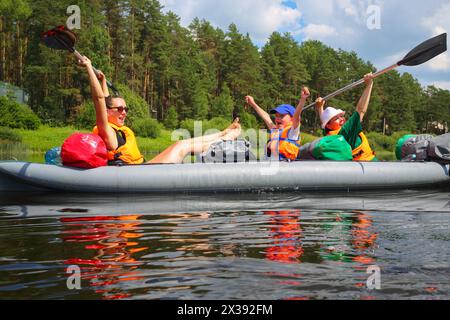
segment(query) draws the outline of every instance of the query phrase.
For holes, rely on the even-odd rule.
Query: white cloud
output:
[[[262,44],[272,32],[287,29],[295,30],[298,26],[301,15],[299,10],[288,7],[283,4],[283,0],[229,0],[223,1],[201,0],[162,0],[161,2],[165,7],[164,11],[172,11],[181,17],[181,21],[184,26],[189,25],[194,18],[206,19],[214,25],[226,31],[230,23],[235,23],[241,33],[249,33],[253,40],[259,44]]]
[[[436,9],[433,15],[426,17],[422,19],[422,25],[427,28],[435,34],[438,34],[443,32],[450,31],[450,3],[441,6]]]
[[[302,11],[302,21],[304,26],[294,33],[296,35],[302,35],[304,40],[312,39],[321,41],[335,48],[344,48],[342,39],[346,39],[348,45],[359,38],[358,30],[366,23],[364,19],[366,12],[366,8],[361,6],[361,1],[349,0],[328,0],[324,1],[306,0],[296,0],[298,8]]]
[[[434,85],[436,87],[443,89],[450,90],[450,81],[438,81],[430,83],[430,85]]]
[[[328,45],[337,49],[340,48],[347,50],[358,50],[357,46],[362,41],[368,39],[361,39],[367,31],[367,9],[370,4],[378,4],[382,5],[381,1],[377,0],[325,0],[321,1],[313,0],[296,0],[297,5],[302,13],[302,19],[304,32],[303,33],[307,39],[313,39],[323,41]]]
[[[344,14],[348,17],[349,17],[353,18],[355,22],[360,23],[362,22],[365,14],[365,8],[361,8],[361,6],[364,2],[363,1],[355,2],[351,0],[336,0],[336,5],[339,10],[343,10]]]
[[[241,33],[249,33],[255,44],[262,46],[273,31],[290,32],[300,41],[307,39],[319,40],[336,49],[340,48],[349,51],[354,51],[364,60],[370,60],[377,68],[383,68],[396,62],[418,44],[434,35],[450,30],[450,5],[449,0],[322,0],[290,0],[298,5],[296,9],[284,5],[282,0],[160,0],[165,7],[164,11],[172,11],[181,17],[181,23],[187,27],[195,17],[206,20],[226,31],[230,23],[235,23]],[[439,82],[442,86],[449,82],[450,58],[449,54],[444,54],[418,67],[400,67],[399,72],[409,72],[415,77],[422,80],[423,85]],[[368,30],[367,24],[369,4],[380,6],[381,18],[381,29]]]
[[[346,15],[356,17],[357,15],[356,11],[355,11],[354,7],[346,7],[344,10]]]
[[[426,17],[422,19],[422,26],[428,29],[431,35],[438,35],[450,31],[450,3],[441,6],[435,11],[433,15]],[[450,56],[447,51],[445,54],[442,54],[432,60],[427,64],[430,69],[436,71],[445,71],[450,70]]]
[[[319,25],[325,25],[329,28],[323,28],[322,32],[297,33],[306,37],[319,40],[336,49],[340,48],[349,51],[355,51],[362,59],[371,61],[379,69],[389,66],[398,61],[410,50],[423,41],[433,36],[450,30],[450,4],[448,0],[414,0],[406,2],[401,0],[296,0],[297,5],[302,13],[302,21],[307,32],[308,26]],[[450,68],[450,54],[445,53],[418,67],[402,67],[397,70],[401,72],[409,72],[415,77],[423,80],[422,84],[426,85],[439,82],[441,86],[447,85],[449,79],[448,72]],[[381,19],[381,29],[369,30],[367,26],[367,9],[369,5],[376,5],[380,7]],[[335,33],[330,32],[334,29]]]
[[[427,65],[431,70],[438,71],[445,71],[450,70],[450,57],[448,53],[445,53],[438,56],[429,62]]]
[[[338,35],[336,29],[328,25],[323,24],[317,25],[319,24],[310,24],[305,27],[299,30],[299,32],[304,34],[306,39],[318,39],[323,40],[323,39]]]

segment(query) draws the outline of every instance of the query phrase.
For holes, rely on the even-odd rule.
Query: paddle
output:
[[[67,50],[75,55],[80,61],[83,57],[74,47],[76,41],[76,37],[74,33],[69,30],[65,28],[66,27],[62,25],[57,27],[42,34],[41,38],[47,47],[58,50]],[[119,92],[111,82],[107,80],[107,84],[113,91],[117,95],[119,95]],[[99,71],[95,68],[92,68],[98,77]]]
[[[395,64],[375,73],[373,76],[377,77],[385,73],[398,67],[403,65],[408,66],[414,66],[422,64],[428,61],[447,50],[447,33],[440,34],[442,35],[431,38],[417,46],[413,49],[401,60]],[[338,95],[355,87],[364,83],[364,79],[361,79],[340,89],[322,98],[326,101]],[[316,105],[313,103],[303,108],[302,112]]]

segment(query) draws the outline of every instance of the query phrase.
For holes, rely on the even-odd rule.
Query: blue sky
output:
[[[409,1],[405,0],[221,0],[160,0],[166,11],[170,10],[180,16],[182,25],[186,26],[196,17],[210,21],[213,25],[226,30],[230,23],[235,23],[242,33],[249,33],[254,43],[260,46],[264,44],[268,37],[273,31],[290,32],[298,42],[308,39],[319,40],[332,47],[356,52],[363,60],[369,60],[380,69],[391,65],[399,60],[410,50],[418,44],[431,37],[450,30],[450,1],[444,0]],[[450,55],[446,53],[423,65],[416,67],[399,67],[399,71],[412,73],[424,86],[432,84],[450,90]],[[379,29],[369,29],[366,21],[373,21],[373,11],[367,11],[370,5],[379,9]]]

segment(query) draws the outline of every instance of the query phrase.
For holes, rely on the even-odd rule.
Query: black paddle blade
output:
[[[67,30],[64,26],[59,26],[42,34],[41,38],[47,47],[58,50],[73,50],[76,39],[75,35],[71,31]]]
[[[422,43],[416,47],[405,56],[402,60],[397,63],[399,65],[416,66],[428,61],[447,50],[447,34],[445,33],[430,39]]]

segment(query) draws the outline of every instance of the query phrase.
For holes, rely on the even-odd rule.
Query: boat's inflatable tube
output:
[[[434,186],[440,184],[449,184],[449,166],[431,162],[353,162],[309,161],[291,162],[260,162],[213,164],[144,165],[140,166],[104,167],[87,170],[41,164],[8,161],[0,163],[0,192],[10,191],[15,192],[45,190],[52,190],[70,192],[109,193],[181,193],[204,192],[209,193],[232,192],[272,191],[342,191],[384,189],[397,189]]]

